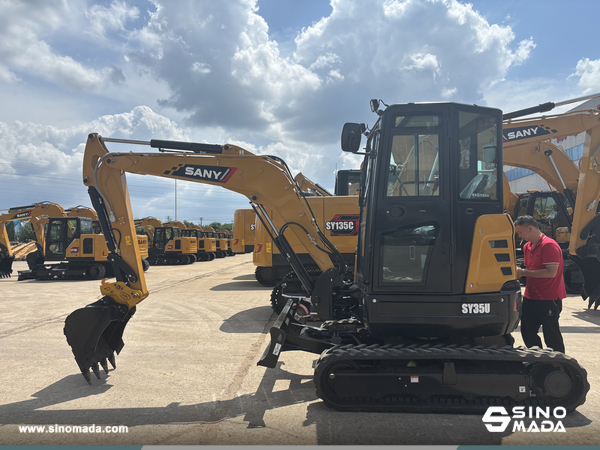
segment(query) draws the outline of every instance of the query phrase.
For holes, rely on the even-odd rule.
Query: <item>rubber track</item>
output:
[[[345,411],[378,411],[479,414],[485,412],[489,406],[548,406],[553,407],[562,406],[570,413],[584,403],[586,395],[590,388],[586,370],[580,366],[575,359],[564,354],[546,349],[517,347],[507,347],[463,345],[420,345],[416,344],[391,346],[370,345],[363,344],[338,346],[323,352],[316,365],[314,379],[318,396],[329,407]],[[580,377],[581,392],[574,398],[569,400],[568,404],[558,403],[556,399],[545,399],[531,396],[520,403],[506,397],[480,397],[474,400],[456,397],[434,397],[427,400],[418,399],[412,396],[399,396],[392,399],[355,398],[339,401],[335,398],[335,394],[326,384],[327,369],[333,364],[344,361],[405,360],[460,360],[519,361],[525,363],[540,363],[551,362],[572,367]]]

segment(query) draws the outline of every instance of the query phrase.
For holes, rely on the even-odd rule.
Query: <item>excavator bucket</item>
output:
[[[99,364],[108,373],[108,362],[116,369],[115,352],[119,354],[124,345],[122,338],[125,327],[130,318],[135,312],[135,307],[129,309],[124,305],[117,303],[109,297],[104,297],[98,301],[70,314],[65,321],[64,333],[73,352],[76,361],[86,381],[91,385],[90,369],[92,369],[97,378],[100,379]]]
[[[9,257],[5,256],[0,253],[0,278],[10,278],[13,270],[12,269],[12,264],[14,260],[14,257]]]
[[[600,304],[600,277],[597,275],[600,274],[600,260],[596,257],[587,257],[583,258],[579,257],[571,256],[571,258],[577,265],[581,271],[583,276],[584,282],[583,288],[581,293],[584,300],[588,299],[588,309],[593,306],[596,310]]]

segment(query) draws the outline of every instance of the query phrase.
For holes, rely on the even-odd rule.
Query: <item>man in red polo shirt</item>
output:
[[[538,334],[539,326],[543,325],[543,334],[546,345],[556,351],[565,352],[564,342],[559,326],[559,316],[562,309],[562,299],[566,298],[566,293],[563,276],[563,259],[562,250],[556,241],[546,236],[540,231],[538,222],[532,216],[521,216],[515,222],[515,231],[520,238],[527,241],[523,248],[526,269],[517,268],[517,277],[527,276],[526,288],[524,296],[521,320],[521,332],[524,342],[527,347],[537,346],[541,348],[543,344]]]

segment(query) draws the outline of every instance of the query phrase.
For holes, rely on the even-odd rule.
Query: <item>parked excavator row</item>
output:
[[[6,222],[29,219],[36,239],[36,250],[29,253],[26,258],[29,270],[19,271],[18,281],[32,279],[50,280],[55,279],[98,279],[112,276],[112,266],[107,259],[108,251],[102,235],[98,233],[99,227],[94,231],[93,220],[96,220],[95,211],[85,207],[76,207],[65,211],[60,205],[50,202],[42,202],[27,206],[11,208],[8,213],[0,216],[0,276],[9,277],[12,272],[13,257],[6,229]],[[145,271],[148,267],[145,258],[147,254],[147,242],[143,236],[138,236],[138,246],[141,250],[141,263]]]
[[[182,238],[183,237],[195,238],[197,242],[197,252],[195,256],[197,261],[213,261],[217,256],[217,245],[215,236],[209,238],[209,235],[214,235],[214,229],[211,227],[206,227],[204,228],[198,225],[194,225],[188,226],[180,221],[173,221],[163,224],[166,226],[172,226],[180,228]],[[225,256],[220,253],[220,257]]]
[[[584,403],[589,387],[586,371],[571,357],[551,350],[514,348],[512,334],[518,323],[522,292],[517,280],[513,221],[504,211],[502,172],[503,113],[498,109],[453,103],[399,104],[380,109],[378,100],[371,103],[378,120],[368,132],[364,124],[346,123],[342,132],[342,150],[364,155],[359,198],[358,245],[354,275],[349,276],[343,256],[321,231],[311,205],[281,159],[255,155],[237,146],[151,140],[144,144],[171,152],[110,153],[106,144],[128,141],[89,134],[85,151],[82,175],[107,240],[118,280],[101,284],[102,299],[68,315],[64,331],[83,376],[91,383],[90,369],[100,378],[99,364],[106,370],[123,347],[122,332],[140,304],[149,294],[136,245],[126,246],[122,241],[136,233],[125,179],[128,172],[217,185],[247,196],[256,214],[294,270],[295,277],[280,285],[271,294],[285,305],[271,329],[271,341],[258,364],[274,368],[283,351],[298,350],[320,354],[313,373],[317,394],[328,406],[341,410],[481,413],[491,405],[560,406],[571,412]],[[600,139],[592,129],[584,149],[569,250],[584,274],[585,287],[592,297],[598,294],[598,281],[587,276],[598,268],[597,209],[600,179],[597,150]],[[320,268],[318,275],[307,271],[288,241],[294,235]],[[361,135],[368,136],[365,151],[361,152]]]

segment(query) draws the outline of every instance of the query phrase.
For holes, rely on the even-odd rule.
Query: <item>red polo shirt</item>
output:
[[[536,246],[532,250],[530,241],[526,243],[523,248],[525,264],[529,270],[537,270],[544,269],[546,264],[559,264],[558,272],[554,278],[541,278],[527,277],[526,288],[524,296],[529,299],[546,300],[551,300],[564,299],[566,296],[563,274],[564,261],[563,261],[562,250],[556,241],[546,236],[542,233],[541,237]]]

